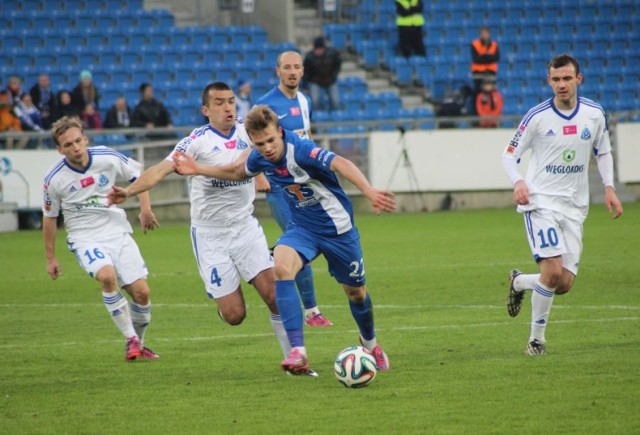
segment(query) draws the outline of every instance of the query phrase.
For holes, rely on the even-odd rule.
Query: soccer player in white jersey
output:
[[[270,320],[285,356],[291,351],[275,300],[275,279],[273,269],[273,262],[263,230],[256,218],[252,215],[255,188],[251,179],[232,182],[211,177],[195,176],[190,181],[189,193],[191,204],[191,238],[194,255],[208,296],[216,301],[220,317],[229,325],[239,325],[246,317],[246,308],[241,287],[241,277],[254,286],[270,310]],[[243,124],[236,119],[236,106],[234,93],[226,83],[215,82],[206,86],[202,94],[202,114],[210,120],[208,124],[193,130],[191,134],[180,141],[166,159],[145,171],[139,179],[127,188],[114,187],[109,199],[114,203],[120,203],[130,196],[149,190],[168,175],[174,172],[173,157],[176,153],[183,153],[206,165],[222,165],[235,161],[251,145]]]
[[[514,195],[518,212],[523,213],[527,237],[533,256],[539,267],[539,273],[525,274],[516,269],[510,272],[510,286],[507,306],[509,315],[515,317],[519,313],[526,290],[532,289],[531,333],[525,350],[528,355],[546,354],[545,332],[554,295],[567,293],[572,287],[578,270],[582,247],[583,223],[588,213],[589,201],[588,168],[590,155],[594,153],[605,191],[605,205],[614,219],[622,215],[623,210],[614,188],[613,162],[606,118],[602,107],[593,101],[578,95],[577,89],[583,79],[577,60],[565,53],[552,58],[548,66],[548,83],[553,90],[554,97],[532,108],[525,116],[503,154],[503,165],[514,186]],[[517,165],[523,153],[530,149],[531,158],[525,179],[520,174]]]
[[[256,105],[264,104],[270,107],[278,116],[278,120],[281,127],[294,132],[304,139],[310,139],[311,100],[298,89],[304,73],[303,60],[300,54],[294,51],[286,51],[279,54],[277,60],[276,73],[280,81],[278,85],[257,100]],[[306,264],[296,276],[295,280],[305,311],[305,324],[314,327],[323,327],[334,325],[321,312],[317,305],[316,299],[313,273],[311,264]],[[291,218],[288,205],[284,199],[282,190],[278,184],[268,182],[274,175],[272,171],[267,171],[263,174],[255,178],[256,188],[259,192],[264,192],[274,218],[284,233]]]
[[[322,253],[327,261],[329,271],[342,286],[348,298],[352,315],[359,329],[361,342],[375,357],[378,370],[389,370],[389,362],[386,354],[378,343],[375,335],[372,300],[365,286],[365,270],[359,234],[355,225],[351,201],[338,182],[335,172],[339,173],[357,187],[371,203],[376,212],[395,210],[395,201],[391,192],[373,188],[362,173],[352,162],[318,146],[310,140],[302,139],[294,133],[279,127],[277,115],[265,104],[253,108],[246,117],[246,127],[255,147],[246,159],[224,166],[208,166],[199,164],[188,156],[174,156],[177,171],[184,174],[204,174],[230,180],[244,180],[271,169],[276,173],[271,182],[280,184],[290,210],[292,220],[285,232],[277,241],[275,249],[276,299],[292,349],[290,354],[280,364],[286,372],[297,373],[310,370],[303,334],[303,317],[294,279],[303,265]]]
[[[74,253],[80,266],[93,278],[100,283],[104,303],[114,322],[127,340],[124,359],[131,361],[137,358],[158,359],[157,355],[143,344],[145,332],[151,320],[150,292],[146,279],[148,271],[137,245],[131,236],[132,228],[123,209],[108,206],[107,195],[117,180],[133,181],[140,175],[141,165],[120,153],[102,146],[87,148],[88,141],[80,122],[64,117],[52,125],[52,135],[58,151],[64,157],[48,171],[44,181],[43,231],[48,273],[54,281],[63,274],[55,253],[55,242],[57,230],[57,218],[62,211],[68,236],[67,241],[70,251]],[[139,195],[141,212],[139,216],[144,232],[159,225],[151,210],[148,193]],[[120,291],[121,286],[132,297],[129,303]]]

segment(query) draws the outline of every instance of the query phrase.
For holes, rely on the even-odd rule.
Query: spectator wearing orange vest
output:
[[[497,41],[491,39],[490,29],[487,27],[481,27],[479,34],[479,38],[471,42],[471,54],[472,62],[471,67],[472,77],[474,81],[474,99],[481,90],[482,83],[486,79],[491,79],[495,81],[498,68],[498,62],[500,57],[499,48]]]
[[[485,80],[482,85],[481,90],[476,97],[475,104],[475,108],[477,113],[481,118],[479,122],[479,126],[485,128],[495,128],[498,124],[497,120],[492,119],[481,119],[485,116],[490,118],[502,115],[503,105],[503,98],[500,92],[496,88],[494,80]]]

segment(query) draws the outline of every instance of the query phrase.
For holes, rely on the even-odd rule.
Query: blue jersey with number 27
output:
[[[281,160],[275,163],[265,159],[255,148],[251,153],[246,164],[247,175],[254,176],[261,172],[269,173],[269,180],[282,188],[283,196],[291,212],[290,224],[300,226],[314,233],[324,236],[333,236],[346,233],[353,227],[353,213],[351,201],[341,187],[335,174],[330,169],[331,162],[336,156],[332,151],[318,147],[312,140],[302,139],[292,131],[283,130],[285,151]]]

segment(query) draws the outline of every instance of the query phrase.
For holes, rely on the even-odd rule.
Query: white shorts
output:
[[[251,216],[243,220],[228,226],[192,226],[191,231],[192,246],[201,277],[205,285],[205,289],[210,298],[219,298],[234,292],[240,285],[241,276],[248,283],[262,271],[273,267],[274,263],[262,228],[255,217]]]
[[[583,227],[582,222],[568,218],[560,212],[544,209],[537,209],[523,213],[530,248],[536,262],[542,259],[558,256],[562,256],[563,267],[577,276],[582,249],[582,241]]]
[[[107,239],[89,240],[67,240],[69,250],[74,253],[79,264],[91,277],[95,278],[96,273],[103,267],[109,265],[113,266],[116,271],[117,276],[120,287],[130,284],[139,279],[146,279],[148,274],[148,270],[137,245],[129,233],[123,233],[123,234],[112,236]]]

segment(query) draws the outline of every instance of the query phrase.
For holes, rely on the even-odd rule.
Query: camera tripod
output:
[[[398,143],[401,147],[400,151],[397,158],[387,185],[387,191],[392,183],[397,170],[401,165],[406,168],[409,179],[410,192],[414,194],[414,198],[417,196],[420,202],[420,211],[429,211],[425,203],[420,190],[418,179],[407,151],[405,135],[405,129],[401,126],[399,126],[400,136]]]

